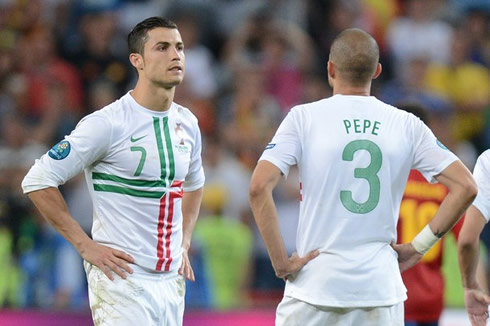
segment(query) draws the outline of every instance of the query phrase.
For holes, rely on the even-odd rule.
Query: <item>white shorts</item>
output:
[[[150,325],[181,326],[183,322],[185,287],[185,279],[176,272],[152,272],[135,265],[130,265],[134,269],[134,274],[127,274],[127,279],[123,279],[113,272],[114,281],[109,280],[107,276],[97,267],[85,261],[84,265],[87,276],[89,293],[89,302],[93,320],[95,326],[119,326]]]
[[[344,308],[321,306],[313,305],[288,296],[285,296],[278,306],[276,313],[276,326],[322,326],[326,325],[343,326],[355,326],[359,325],[368,326],[379,326],[383,325],[398,326],[404,326],[404,307],[403,302],[391,306],[373,307]]]

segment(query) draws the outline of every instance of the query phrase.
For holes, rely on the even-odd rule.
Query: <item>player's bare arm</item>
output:
[[[396,245],[392,246],[397,252],[401,272],[415,265],[430,248],[434,243],[450,230],[458,221],[476,196],[477,192],[477,187],[471,174],[461,161],[455,161],[440,173],[435,179],[447,187],[449,191],[433,218],[426,228],[410,244]]]
[[[477,186],[469,170],[465,167],[461,161],[456,161],[448,166],[440,175],[436,176],[437,181],[446,186],[449,190],[448,194],[442,203],[438,211],[429,224],[432,231],[439,238],[451,230],[464,213],[468,207],[473,201],[477,194]]]
[[[256,223],[267,248],[274,269],[277,277],[282,278],[286,278],[290,275],[297,273],[308,262],[318,256],[319,252],[315,250],[300,258],[295,252],[289,258],[280,231],[276,209],[272,195],[272,191],[277,185],[282,175],[280,170],[274,165],[267,161],[260,161],[257,165],[252,176],[250,188],[250,200],[251,206]]]
[[[479,237],[486,223],[486,219],[476,207],[472,205],[468,210],[458,240],[458,257],[464,291],[465,306],[470,319],[473,326],[486,325],[486,321],[488,317],[488,306],[490,302],[490,297],[483,291],[476,278],[480,252],[480,244]]]
[[[197,190],[190,192],[184,192],[182,203],[183,225],[183,240],[182,244],[183,252],[183,258],[181,267],[179,269],[179,274],[184,275],[186,279],[193,281],[195,280],[194,273],[189,259],[188,252],[190,248],[191,240],[193,231],[198,217],[200,205],[201,203],[203,190],[201,188]]]
[[[71,217],[65,201],[57,188],[51,187],[28,193],[28,195],[42,215],[63,237],[73,245],[84,259],[101,269],[109,279],[114,280],[113,272],[125,279],[127,273],[133,272],[127,263],[133,263],[134,259],[129,255],[121,251],[101,245],[90,239],[77,222]]]

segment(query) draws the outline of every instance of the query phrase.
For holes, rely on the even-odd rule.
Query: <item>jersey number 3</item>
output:
[[[360,150],[365,150],[369,152],[371,159],[370,164],[364,168],[354,168],[354,177],[364,179],[369,183],[369,197],[365,202],[361,203],[354,201],[351,190],[342,190],[340,193],[340,199],[344,207],[352,213],[361,214],[365,214],[370,212],[375,209],[379,201],[380,191],[380,181],[377,174],[381,168],[382,162],[382,153],[379,147],[373,142],[369,140],[355,140],[346,145],[341,158],[345,161],[353,161],[354,153]]]

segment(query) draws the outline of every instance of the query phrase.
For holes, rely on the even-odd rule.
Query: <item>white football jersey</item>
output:
[[[320,255],[308,263],[294,278],[288,279],[285,294],[313,304],[340,307],[359,307],[393,305],[406,299],[406,292],[400,273],[396,254],[389,244],[396,241],[396,228],[400,204],[410,169],[417,169],[430,181],[458,158],[439,142],[427,126],[413,115],[383,103],[374,97],[336,95],[317,102],[294,107],[285,118],[261,158],[275,164],[286,176],[291,165],[298,165],[300,177],[301,201],[296,244],[298,253],[301,257],[313,249],[319,249]]]
[[[479,210],[486,220],[488,222],[490,218],[490,150],[487,150],[479,156],[474,168],[473,175],[478,187],[478,192],[477,196],[472,204],[474,206]]]
[[[22,184],[25,193],[52,186],[57,187],[84,170],[93,203],[93,218],[92,237],[97,242],[126,252],[135,258],[136,264],[159,271],[177,270],[181,265],[182,221],[181,200],[184,192],[200,189],[204,183],[204,175],[201,162],[201,137],[196,117],[187,109],[174,103],[166,112],[157,112],[141,107],[129,93],[110,105],[83,118],[73,132],[37,161],[26,176]]]

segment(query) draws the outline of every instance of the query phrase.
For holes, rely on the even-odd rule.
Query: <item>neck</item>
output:
[[[355,86],[339,83],[335,83],[333,86],[333,95],[338,95],[336,94],[345,95],[367,96],[370,96],[370,93],[371,83],[367,84],[369,85],[359,86]]]
[[[152,85],[146,85],[139,81],[131,93],[136,102],[147,109],[160,112],[167,111],[170,107],[173,101],[175,92],[175,87],[168,88],[156,87]]]

